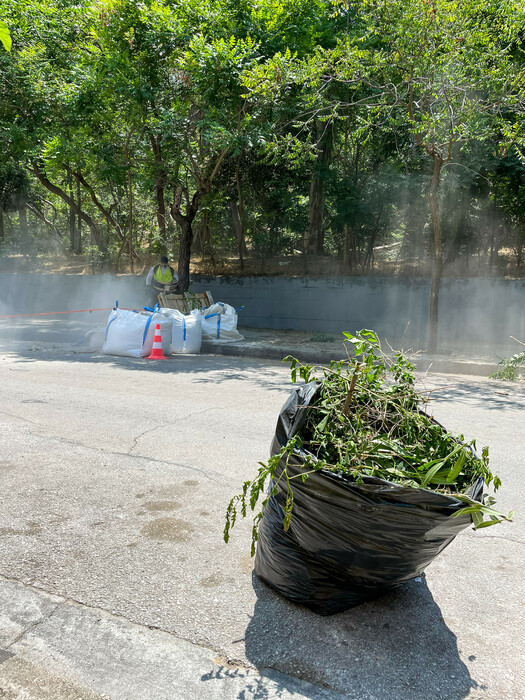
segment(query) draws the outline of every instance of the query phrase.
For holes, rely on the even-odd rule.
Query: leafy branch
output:
[[[523,351],[503,360],[498,363],[502,365],[502,369],[497,371],[491,375],[491,378],[514,381],[520,379],[525,373],[525,351]],[[525,344],[515,338],[512,338],[522,345],[525,345]]]
[[[345,475],[361,484],[366,477],[374,477],[405,487],[428,489],[450,496],[466,504],[453,517],[470,514],[475,528],[486,527],[512,518],[512,513],[505,515],[492,508],[495,502],[491,496],[477,502],[464,492],[480,478],[496,491],[502,482],[490,471],[488,448],[483,447],[481,459],[475,453],[475,440],[465,444],[463,435],[454,436],[424,411],[429,399],[415,390],[415,368],[399,351],[391,357],[384,354],[375,332],[366,329],[355,334],[343,333],[349,349],[347,360],[332,361],[329,367],[318,367],[302,363],[292,357],[284,358],[290,362],[292,383],[301,378],[305,383],[318,380],[319,387],[307,409],[304,422],[298,433],[265,463],[261,463],[256,478],[243,484],[242,493],[233,497],[227,508],[224,538],[226,542],[239,514],[246,518],[248,506],[253,512],[268,480],[270,484],[260,509],[254,518],[252,532],[252,556],[255,551],[260,521],[270,499],[278,493],[278,485],[284,479],[286,484],[283,527],[289,529],[293,510],[293,479],[299,477],[305,480],[312,471],[322,470]],[[302,469],[297,475],[289,475],[290,458],[295,454]]]

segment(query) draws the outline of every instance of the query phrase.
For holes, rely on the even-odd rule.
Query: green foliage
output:
[[[182,216],[207,206],[215,253],[222,257],[237,249],[228,200],[243,200],[243,229],[249,253],[261,261],[299,249],[308,226],[314,176],[322,181],[319,252],[347,260],[349,268],[371,269],[377,246],[393,246],[390,257],[425,271],[427,203],[424,199],[432,169],[427,155],[437,149],[448,163],[442,173],[443,231],[446,259],[466,258],[502,244],[513,249],[518,268],[524,264],[524,128],[522,99],[524,3],[466,0],[459,9],[456,0],[308,0],[265,0],[261,2],[154,0],[78,0],[1,0],[0,41],[9,51],[0,49],[0,162],[29,174],[26,201],[45,198],[58,213],[55,220],[65,244],[69,246],[68,203],[34,176],[34,164],[67,196],[76,191],[75,172],[84,177],[80,190],[82,208],[112,246],[120,248],[130,231],[135,246],[151,252],[178,248],[174,194],[180,187]],[[331,152],[321,164],[321,145],[329,140]],[[498,214],[498,225],[491,228],[492,206]],[[164,224],[158,204],[164,203]]]
[[[466,504],[455,515],[471,514],[475,527],[484,527],[512,518],[495,511],[493,498],[478,503],[464,493],[479,478],[497,490],[501,480],[490,471],[487,447],[483,448],[481,459],[475,455],[475,440],[465,444],[463,436],[453,436],[427,414],[429,397],[416,392],[414,367],[399,351],[390,358],[383,353],[377,335],[372,330],[363,330],[355,334],[343,333],[349,348],[348,361],[331,362],[329,368],[319,368],[301,363],[292,356],[284,359],[290,361],[292,383],[300,379],[306,382],[319,381],[319,390],[307,409],[305,422],[299,433],[265,464],[261,464],[256,479],[245,483],[241,494],[233,498],[227,509],[225,536],[226,542],[240,507],[242,517],[246,516],[248,504],[253,512],[267,478],[272,479],[270,490],[254,520],[252,551],[255,546],[258,523],[271,495],[276,493],[276,483],[285,478],[287,485],[285,516],[285,530],[289,524],[293,509],[293,486],[287,468],[290,457],[300,447],[300,457],[306,459],[299,476],[306,478],[311,471],[321,470],[343,474],[361,484],[365,477],[376,477],[403,487],[429,489],[452,496]]]
[[[97,245],[91,245],[85,247],[85,252],[90,262],[92,272],[95,274],[106,272],[114,268],[117,262],[117,251],[111,248],[105,251],[101,251]]]
[[[522,378],[525,374],[525,352],[521,352],[500,361],[499,365],[502,365],[502,369],[497,371],[490,376],[495,379],[500,379],[514,381]]]

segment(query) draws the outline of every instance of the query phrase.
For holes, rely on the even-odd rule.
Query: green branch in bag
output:
[[[256,543],[258,539],[258,526],[267,505],[271,497],[277,495],[279,482],[284,479],[286,483],[286,499],[284,507],[284,514],[283,527],[287,531],[291,521],[293,505],[293,491],[290,482],[297,476],[289,476],[287,467],[297,445],[301,444],[300,438],[296,435],[282,448],[280,452],[269,459],[267,464],[260,462],[257,476],[253,480],[244,482],[242,492],[231,499],[226,510],[226,521],[223,535],[225,543],[229,541],[230,532],[236,521],[239,510],[242,518],[246,517],[248,506],[253,512],[259,499],[264,490],[266,483],[271,479],[269,489],[259,511],[254,517],[252,529],[252,540],[251,555],[254,556]],[[278,477],[276,478],[277,471],[282,461],[286,456],[286,461]],[[303,481],[308,477],[309,471],[302,471],[300,475]],[[308,459],[305,464],[312,464]]]
[[[492,507],[496,501],[492,496],[486,496],[483,503],[474,500],[463,494],[456,494],[455,498],[469,504],[455,513],[451,517],[456,518],[470,513],[475,529],[487,527],[505,520],[512,521],[514,514],[512,510],[507,516],[503,515]],[[483,515],[488,516],[489,520],[484,520]]]
[[[492,508],[495,502],[491,496],[479,503],[463,493],[480,477],[496,491],[502,482],[490,471],[488,449],[483,447],[481,459],[475,455],[476,442],[465,443],[463,435],[453,436],[427,414],[429,398],[415,390],[415,367],[399,352],[390,357],[383,354],[379,341],[373,331],[364,330],[354,335],[344,332],[346,343],[354,352],[345,360],[330,363],[330,367],[317,367],[302,363],[290,356],[284,359],[290,362],[292,383],[299,378],[306,383],[316,380],[320,382],[319,389],[308,407],[301,431],[265,464],[261,463],[256,479],[244,483],[242,493],[231,500],[227,510],[224,536],[227,542],[239,510],[242,517],[246,516],[248,504],[253,512],[268,479],[272,479],[269,491],[254,519],[252,538],[252,556],[257,542],[260,519],[272,495],[277,495],[278,485],[284,478],[287,492],[284,510],[284,527],[288,530],[293,512],[292,479],[299,477],[306,479],[310,472],[321,469],[347,475],[360,484],[367,475],[406,487],[430,489],[462,501],[466,504],[453,517],[470,514],[475,528],[489,526],[512,518],[512,513],[505,515]],[[300,462],[304,462],[300,474],[290,477],[287,469],[291,455],[301,447]]]

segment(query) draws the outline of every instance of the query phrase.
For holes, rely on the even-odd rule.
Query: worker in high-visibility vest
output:
[[[154,265],[148,273],[146,280],[146,288],[151,290],[151,295],[150,304],[157,304],[157,294],[160,292],[176,292],[179,278],[175,271],[168,263],[168,259],[164,254],[160,260],[160,265]]]
[[[163,291],[167,291],[168,286],[169,287],[168,291],[175,291],[178,281],[178,276],[173,268],[168,263],[168,258],[162,255],[160,264],[153,266],[148,273],[146,280],[146,286],[154,289],[156,293]]]

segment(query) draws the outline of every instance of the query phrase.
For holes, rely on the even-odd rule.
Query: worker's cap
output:
[[[166,264],[168,263],[168,257],[166,256],[162,256],[161,259],[161,263]]]

